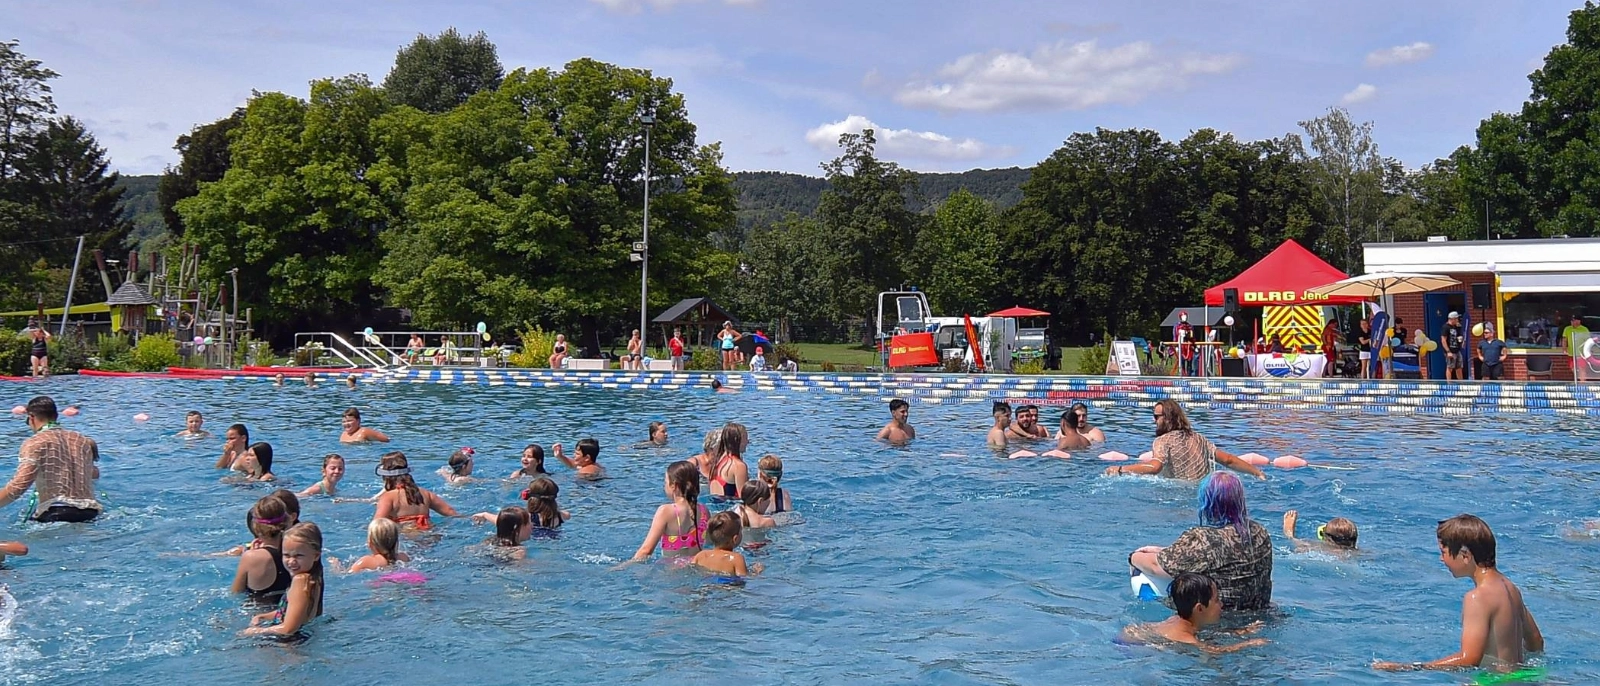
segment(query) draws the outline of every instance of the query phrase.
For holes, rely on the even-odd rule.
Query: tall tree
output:
[[[924,218],[907,208],[909,202],[920,197],[914,175],[895,164],[878,159],[875,153],[875,132],[869,129],[859,134],[846,133],[839,138],[842,155],[822,165],[830,187],[821,196],[817,216],[831,239],[833,251],[829,267],[831,288],[830,297],[835,309],[846,317],[868,317],[878,292],[901,287],[907,272],[907,259]]]
[[[55,109],[49,81],[57,77],[57,73],[43,66],[39,60],[30,59],[18,50],[19,42],[14,41],[0,41],[0,184],[15,176],[18,160],[26,154],[26,144],[31,137],[46,126]]]
[[[463,104],[474,94],[497,88],[504,74],[495,46],[482,31],[465,38],[452,27],[434,37],[419,35],[411,44],[399,50],[392,69],[381,86],[396,105],[408,105],[428,113],[441,113]]]
[[[169,234],[182,237],[184,231],[183,222],[175,208],[178,201],[198,194],[200,184],[221,180],[230,166],[229,136],[244,120],[245,108],[238,108],[229,116],[207,124],[197,126],[189,133],[179,136],[173,148],[181,154],[177,167],[168,167],[161,176],[157,192],[159,208]]]
[[[86,234],[86,249],[120,250],[133,225],[123,217],[121,201],[124,191],[118,184],[119,174],[110,170],[110,162],[103,149],[81,123],[69,116],[51,121],[30,141],[22,177],[44,220],[37,225],[42,236],[64,238]],[[54,264],[69,265],[76,245],[65,240],[44,244],[40,255]]]
[[[814,219],[792,214],[779,222],[754,229],[749,236],[730,301],[746,319],[774,322],[779,340],[792,340],[797,326],[841,319],[828,299],[826,263],[832,247],[820,223]]]
[[[942,203],[922,230],[916,242],[914,263],[918,266],[918,286],[927,293],[933,311],[940,314],[983,313],[991,303],[999,278],[999,245],[996,233],[996,214],[991,204],[967,190],[959,189]]]
[[[1361,244],[1377,237],[1382,214],[1387,202],[1384,185],[1387,165],[1371,136],[1373,126],[1371,122],[1355,123],[1343,108],[1331,108],[1326,115],[1299,123],[1306,133],[1309,150],[1302,148],[1301,156],[1309,168],[1313,188],[1325,205],[1331,230],[1325,235],[1323,249],[1336,257],[1340,267],[1350,273],[1360,273],[1362,264]]]

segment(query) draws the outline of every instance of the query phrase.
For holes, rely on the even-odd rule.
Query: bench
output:
[[[564,361],[566,369],[573,370],[606,370],[609,366],[609,360],[598,358],[591,359],[575,358],[568,358]]]

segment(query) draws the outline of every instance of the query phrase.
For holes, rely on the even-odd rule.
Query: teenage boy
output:
[[[915,429],[908,423],[909,411],[909,403],[902,399],[896,398],[889,401],[890,420],[880,431],[877,435],[877,439],[897,445],[902,445],[915,438]]]
[[[1173,579],[1168,588],[1168,595],[1176,612],[1175,616],[1158,623],[1140,624],[1127,627],[1122,634],[1122,642],[1143,644],[1166,643],[1190,645],[1210,653],[1224,653],[1266,644],[1267,639],[1257,638],[1225,646],[1205,642],[1198,637],[1198,631],[1219,621],[1222,615],[1223,607],[1215,581],[1204,574],[1185,572]],[[1246,632],[1253,630],[1259,626],[1246,627]]]

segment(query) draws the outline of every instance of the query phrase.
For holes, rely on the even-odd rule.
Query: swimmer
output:
[[[605,478],[605,471],[597,463],[600,447],[599,442],[593,438],[585,438],[578,441],[575,446],[576,458],[568,458],[559,443],[553,446],[554,456],[569,467],[575,470],[577,478],[592,480]]]
[[[273,450],[271,445],[265,442],[258,442],[249,446],[233,463],[232,470],[243,474],[246,481],[275,481],[275,475],[271,472],[273,461]]]
[[[302,491],[297,495],[304,497],[320,494],[332,497],[337,495],[337,486],[345,471],[345,460],[341,455],[333,453],[324,456],[322,468],[322,477],[317,483]]]
[[[698,552],[692,560],[695,565],[718,575],[742,578],[761,571],[760,565],[755,565],[753,569],[748,568],[744,556],[735,550],[742,540],[742,527],[738,516],[731,512],[721,512],[711,517],[708,524],[706,535],[714,547]]]
[[[1088,449],[1091,445],[1091,438],[1079,432],[1076,422],[1079,416],[1074,409],[1070,409],[1061,416],[1059,430],[1057,434],[1057,450],[1063,451]]]
[[[1125,628],[1121,638],[1123,642],[1135,644],[1173,643],[1193,646],[1211,654],[1225,653],[1267,644],[1268,640],[1258,638],[1224,646],[1203,641],[1197,636],[1198,631],[1219,621],[1222,615],[1223,607],[1216,582],[1204,574],[1185,572],[1180,574],[1168,585],[1168,595],[1177,614],[1161,622],[1135,625]],[[1259,624],[1248,627],[1247,632],[1259,628]]]
[[[545,455],[543,448],[537,444],[529,444],[521,454],[521,467],[510,474],[506,479],[517,480],[528,478],[534,478],[549,474],[545,471],[544,464]]]
[[[29,552],[28,546],[20,542],[8,541],[0,541],[0,562],[2,564],[7,556],[27,556]]]
[[[668,429],[667,425],[663,422],[659,421],[651,421],[648,426],[648,445],[661,446],[667,445],[669,440]]]
[[[1356,550],[1358,533],[1355,523],[1345,518],[1334,518],[1316,529],[1317,541],[1300,540],[1295,536],[1299,512],[1291,509],[1285,513],[1283,520],[1283,529],[1285,537],[1294,544],[1297,551],[1320,550],[1331,552],[1351,552]]]
[[[242,635],[271,635],[288,636],[296,634],[309,622],[322,614],[324,589],[321,557],[323,542],[320,528],[312,522],[304,522],[293,527],[283,535],[282,567],[292,577],[276,611],[255,615],[251,622],[251,627],[243,631]]]
[[[765,513],[772,492],[765,482],[758,480],[751,480],[746,485],[741,497],[741,502],[735,505],[731,512],[735,513],[742,525],[747,528],[770,528],[776,526],[776,521]]]
[[[369,524],[367,531],[367,545],[370,553],[359,558],[344,571],[348,573],[383,570],[402,562],[410,562],[410,556],[399,550],[399,526],[390,519],[374,519]],[[336,572],[340,571],[340,562],[335,558],[329,557],[329,566]]]
[[[426,531],[432,528],[430,511],[446,517],[459,517],[455,509],[437,495],[416,485],[405,454],[397,451],[383,455],[375,474],[383,479],[385,491],[377,498],[375,518],[386,518],[419,531]]]
[[[651,526],[643,542],[629,562],[637,562],[647,560],[659,542],[663,558],[689,558],[701,552],[703,539],[710,518],[706,507],[699,503],[699,471],[691,462],[679,461],[668,465],[663,486],[670,503],[659,506],[653,516]]]
[[[362,426],[361,415],[357,408],[351,407],[344,412],[342,419],[342,430],[339,440],[345,444],[371,442],[388,443],[390,440],[388,436],[381,432],[371,428]]]
[[[354,374],[348,374],[345,380],[347,388],[354,389],[358,386],[357,376]]]
[[[894,445],[902,445],[915,438],[915,429],[908,423],[909,411],[909,403],[902,399],[896,398],[889,402],[890,421],[879,431],[876,438]]]
[[[729,499],[737,499],[749,478],[749,467],[742,459],[742,455],[748,447],[749,443],[748,431],[742,424],[731,422],[722,427],[718,449],[719,455],[713,465],[708,483],[709,492],[713,495]]]
[[[527,551],[522,544],[531,537],[532,530],[531,521],[528,511],[520,506],[509,506],[502,509],[496,517],[496,534],[483,542],[489,545],[494,556],[512,560],[521,560],[526,558]]]
[[[721,429],[717,428],[707,432],[704,438],[702,452],[691,457],[689,461],[697,466],[702,476],[702,481],[709,481],[712,475],[712,467],[720,455]]]
[[[1106,439],[1103,431],[1097,427],[1091,426],[1088,421],[1088,408],[1083,402],[1073,404],[1068,413],[1062,417],[1062,432],[1069,426],[1092,443],[1104,443]]]
[[[447,466],[440,468],[438,473],[443,476],[448,484],[455,485],[477,481],[472,475],[474,464],[475,450],[470,447],[462,447],[453,452],[448,459]]]
[[[526,502],[526,508],[529,513],[532,524],[535,528],[550,530],[558,529],[563,523],[571,518],[571,513],[560,509],[557,500],[559,488],[552,479],[542,476],[534,479],[520,494]],[[473,524],[483,524],[496,521],[498,514],[493,512],[481,512],[471,516]]]
[[[714,379],[711,382],[710,386],[715,393],[736,393],[737,390],[725,387],[720,380]]]
[[[780,487],[779,483],[783,477],[784,467],[782,460],[777,455],[769,454],[762,457],[758,462],[758,472],[759,478],[768,488],[771,497],[763,514],[770,515],[782,512],[790,512],[794,510],[791,495],[784,489]]]
[[[222,454],[214,467],[218,469],[233,469],[234,464],[247,447],[249,442],[249,432],[244,424],[234,424],[225,431],[225,441]]]
[[[1461,648],[1455,654],[1427,663],[1374,662],[1373,668],[1386,671],[1441,670],[1480,667],[1509,671],[1525,662],[1526,653],[1538,653],[1544,650],[1544,640],[1534,617],[1525,605],[1519,589],[1496,568],[1496,542],[1493,532],[1483,520],[1470,514],[1462,514],[1439,522],[1436,531],[1441,561],[1455,578],[1471,578],[1475,587],[1464,596],[1462,606]]]
[[[1039,412],[1038,406],[1030,404],[1017,408],[1015,415],[1017,420],[1009,426],[1007,438],[1012,439],[1031,440],[1046,439],[1050,437],[1049,430],[1038,424]]]
[[[303,378],[307,388],[314,389],[316,388],[317,376],[315,372],[306,372]]]
[[[285,385],[286,378],[284,374],[280,372],[274,375],[274,387],[284,387]]]
[[[284,532],[292,526],[285,502],[275,495],[269,495],[258,500],[246,518],[255,539],[247,550],[242,551],[230,592],[235,594],[246,593],[255,601],[276,602],[291,585],[291,574],[285,569],[282,550]]]
[[[294,493],[285,489],[280,489],[271,493],[267,497],[276,498],[282,502],[287,519],[281,528],[286,529],[298,523],[301,510],[298,498]],[[219,555],[237,557],[248,551],[261,547],[262,543],[261,538],[256,538],[249,543],[232,548]],[[246,514],[245,518],[247,530],[254,531],[254,506]]]
[[[996,401],[992,407],[992,412],[994,424],[988,432],[987,439],[988,448],[1003,450],[1008,446],[1008,432],[1011,422],[1011,408],[1008,403]]]
[[[186,415],[186,428],[176,434],[179,437],[191,440],[211,437],[211,434],[203,429],[204,419],[200,412],[191,410]]]

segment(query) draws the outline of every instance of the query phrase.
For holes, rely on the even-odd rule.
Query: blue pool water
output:
[[[43,391],[85,410],[65,423],[99,440],[109,514],[90,526],[21,524],[17,505],[0,512],[0,539],[21,539],[34,554],[9,560],[0,575],[20,607],[0,636],[0,683],[133,683],[182,675],[194,683],[741,683],[1089,684],[1462,683],[1463,674],[1375,674],[1372,659],[1431,660],[1456,650],[1459,598],[1468,588],[1439,565],[1432,530],[1437,519],[1470,510],[1497,529],[1501,568],[1520,584],[1545,633],[1551,679],[1559,683],[1600,683],[1600,573],[1594,562],[1600,540],[1570,535],[1567,527],[1597,515],[1594,421],[1553,417],[1464,418],[1192,413],[1199,428],[1224,448],[1275,455],[1291,452],[1356,471],[1302,469],[1247,484],[1251,514],[1274,533],[1276,618],[1263,633],[1271,645],[1217,658],[1115,645],[1112,640],[1129,622],[1161,619],[1165,611],[1130,598],[1124,559],[1138,545],[1169,543],[1195,521],[1192,485],[1100,477],[1098,459],[1003,461],[982,448],[988,404],[912,405],[920,439],[909,449],[884,448],[870,439],[887,415],[880,399],[797,393],[782,396],[411,385],[274,389],[267,383],[65,379],[0,385],[7,408]],[[238,420],[277,449],[276,474],[298,491],[317,479],[322,454],[337,451],[349,458],[346,494],[375,493],[374,463],[386,447],[337,445],[339,414],[352,405],[411,457],[420,482],[468,513],[512,504],[522,484],[490,482],[447,488],[433,472],[456,446],[477,447],[479,473],[500,477],[514,469],[521,446],[599,438],[609,481],[578,484],[551,458],[563,505],[576,515],[557,540],[534,540],[525,566],[494,564],[474,547],[490,532],[459,520],[442,523],[440,542],[412,552],[431,581],[418,588],[372,588],[370,575],[331,578],[323,618],[302,646],[271,645],[235,636],[249,616],[226,590],[236,561],[198,557],[246,541],[243,513],[269,487],[222,484],[212,468],[221,440],[190,443],[173,438],[187,409],[202,410],[214,434]],[[696,452],[704,431],[732,419],[751,427],[751,457],[779,453],[802,521],[774,533],[758,560],[767,571],[741,588],[714,587],[693,573],[652,564],[611,571],[637,547],[662,496],[663,466]],[[1291,552],[1278,529],[1289,508],[1302,510],[1302,537],[1333,515],[1358,521],[1365,556],[1350,562]],[[331,556],[360,554],[372,506],[307,499],[302,517],[322,525]],[[1112,448],[1133,454],[1149,448],[1149,410],[1107,408],[1093,412]],[[0,422],[0,477],[9,477],[26,426],[16,418]],[[629,449],[655,419],[668,422],[674,442],[666,449]]]

